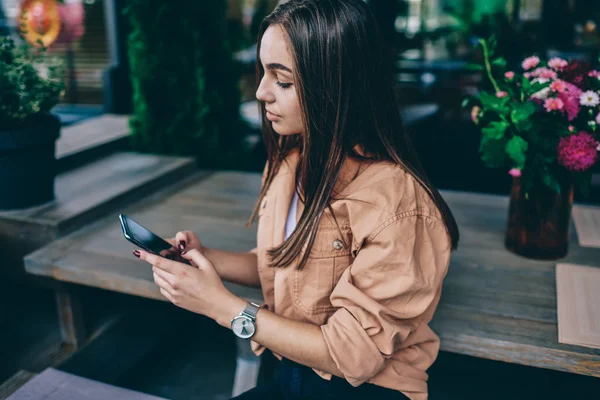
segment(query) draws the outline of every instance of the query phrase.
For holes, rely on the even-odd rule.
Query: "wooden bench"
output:
[[[555,262],[528,260],[508,252],[503,245],[508,203],[508,197],[459,192],[442,191],[454,213],[461,231],[459,250],[454,253],[444,285],[441,301],[432,323],[433,330],[441,336],[441,350],[506,362],[600,377],[600,349],[560,344],[558,340],[555,280]],[[182,189],[159,194],[124,211],[161,235],[168,236],[181,229],[193,229],[208,246],[234,251],[248,250],[255,245],[255,230],[243,227],[255,203],[260,187],[260,174],[217,172],[195,178]],[[132,248],[122,237],[115,214],[99,222],[27,256],[25,261],[27,272],[61,280],[114,290],[150,298],[162,299],[148,268],[130,255]],[[600,266],[600,249],[580,247],[573,232],[566,262]],[[230,286],[235,293],[250,299],[260,296],[259,291]]]
[[[256,186],[256,174],[244,174],[229,172],[204,172],[193,176],[177,185],[170,187],[147,198],[143,201],[118,212],[111,213],[106,217],[55,242],[25,257],[25,266],[28,273],[54,278],[60,282],[75,283],[157,300],[166,301],[153,281],[151,267],[132,256],[133,246],[123,238],[117,215],[122,211],[163,237],[169,237],[179,230],[194,230],[207,246],[232,251],[247,251],[256,245],[256,227],[248,229],[245,225],[258,195],[260,175]],[[60,319],[65,341],[73,343],[85,340],[85,324],[76,293],[62,293],[61,313],[69,317]],[[255,385],[259,367],[259,359],[249,351],[249,341],[238,341],[238,367],[233,394],[242,392]],[[227,283],[226,287],[239,296],[259,303],[263,300],[260,290]]]
[[[20,373],[15,377],[20,387],[6,397],[1,399],[14,400],[127,400],[165,400],[165,399],[118,387],[81,377],[51,368],[49,368],[36,375],[24,372]],[[10,389],[7,385],[5,391]]]

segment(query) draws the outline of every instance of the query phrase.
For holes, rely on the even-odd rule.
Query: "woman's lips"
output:
[[[278,120],[279,118],[280,120],[280,116],[277,115],[272,113],[269,111],[267,111],[266,114],[266,116],[268,120],[273,122]]]

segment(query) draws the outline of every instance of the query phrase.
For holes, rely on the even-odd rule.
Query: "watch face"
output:
[[[246,317],[242,316],[238,316],[233,319],[232,324],[232,329],[235,334],[239,337],[245,339],[249,338],[253,336],[255,332],[255,325],[253,321]]]

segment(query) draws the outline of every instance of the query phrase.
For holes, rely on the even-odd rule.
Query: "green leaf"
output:
[[[527,93],[530,91],[531,87],[531,83],[527,77],[523,76],[521,82],[521,86],[523,91]]]
[[[489,109],[503,115],[508,114],[509,110],[507,104],[510,100],[508,96],[504,98],[499,98],[494,95],[490,94],[486,92],[479,92],[479,98],[484,108]]]
[[[527,142],[519,136],[514,135],[507,143],[506,146],[506,152],[507,154],[515,164],[516,168],[523,169],[525,163],[528,146]]]
[[[531,102],[526,102],[524,103],[514,103],[512,111],[510,116],[513,123],[519,132],[526,132],[532,129],[533,123],[531,117],[535,111],[535,105]]]
[[[499,66],[500,67],[505,68],[507,64],[507,62],[503,57],[499,57],[495,59],[494,59],[491,64],[495,66]]]
[[[496,140],[504,138],[505,132],[509,125],[509,124],[503,121],[492,121],[485,127],[482,130],[483,136],[492,139],[496,139]]]
[[[487,43],[490,57],[493,55],[496,49],[497,43],[496,37],[493,35],[488,39]]]
[[[497,139],[489,136],[483,136],[481,141],[480,148],[481,158],[484,163],[487,167],[494,168],[505,166],[506,162],[506,154],[505,149],[506,143],[506,139],[504,138]]]

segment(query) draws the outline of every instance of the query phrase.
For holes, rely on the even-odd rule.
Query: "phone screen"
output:
[[[168,250],[172,248],[170,244],[149,230],[125,215],[121,214],[120,217],[123,233],[127,239],[146,250],[160,255],[164,250]]]

